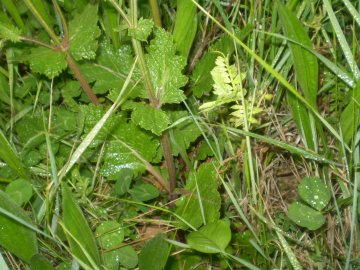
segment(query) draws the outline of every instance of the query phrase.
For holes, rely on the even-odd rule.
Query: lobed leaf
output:
[[[31,49],[30,54],[24,58],[28,62],[29,62],[31,70],[44,75],[51,79],[59,75],[63,70],[67,68],[67,64],[64,53],[60,51],[54,51],[48,48],[42,47],[38,47]]]
[[[141,41],[146,41],[148,37],[151,33],[154,23],[151,19],[146,19],[140,18],[137,23],[137,24],[136,28],[129,28],[128,31],[129,36]]]
[[[7,40],[14,42],[19,42],[21,37],[21,30],[18,28],[16,26],[3,23],[0,23],[0,39]]]
[[[179,103],[186,98],[185,96],[180,88],[186,85],[187,81],[187,77],[182,74],[182,71],[186,64],[185,60],[183,57],[176,55],[176,48],[173,42],[171,34],[160,28],[155,31],[155,37],[151,42],[148,48],[148,53],[145,57],[154,91],[155,96],[159,102],[159,106],[166,103]]]

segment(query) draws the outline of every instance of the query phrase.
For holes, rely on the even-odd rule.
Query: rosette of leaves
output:
[[[328,186],[324,182],[324,181],[317,177],[304,177],[298,187],[298,193],[300,197],[303,202],[297,201],[289,205],[288,210],[288,217],[295,223],[299,226],[304,227],[310,230],[316,230],[323,226],[325,222],[325,218],[321,211],[326,207],[330,200],[331,196]]]

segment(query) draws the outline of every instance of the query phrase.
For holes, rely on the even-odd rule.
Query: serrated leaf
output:
[[[96,55],[96,51],[98,47],[98,43],[97,39],[101,33],[99,27],[97,26],[98,20],[98,6],[94,5],[88,4],[80,14],[75,14],[73,20],[70,21],[69,26],[69,50],[71,54],[75,60],[90,59],[94,59]]]
[[[186,64],[185,60],[183,57],[176,55],[176,48],[174,44],[170,33],[166,32],[164,29],[158,28],[155,33],[155,37],[151,42],[148,48],[148,53],[145,57],[149,72],[150,77],[156,97],[159,100],[160,104],[171,103],[179,103],[186,98],[185,96],[180,88],[186,85],[187,81],[187,77],[182,74],[182,71]]]
[[[112,129],[112,135],[113,137],[107,146],[106,152],[104,156],[104,165],[102,166],[101,173],[105,176],[113,176],[120,172],[122,169],[127,168],[133,170],[134,172],[144,172],[145,168],[143,163],[132,151],[132,150],[136,151],[142,158],[150,162],[155,158],[160,144],[159,140],[152,136],[147,132],[139,128],[132,122],[128,123],[123,119],[117,123],[116,129]],[[127,148],[123,143],[132,149]]]
[[[139,270],[161,270],[165,267],[169,254],[168,250],[169,246],[165,240],[163,235],[159,234],[146,243],[142,249],[139,258]]]
[[[168,112],[168,114],[172,123],[177,123],[175,122],[181,121],[175,127],[171,129],[170,135],[171,143],[171,147],[173,156],[177,156],[180,153],[185,153],[189,146],[193,142],[201,135],[201,131],[192,118],[188,118],[191,117],[187,111],[176,111],[172,112]],[[181,119],[185,119],[182,122]]]
[[[21,31],[20,29],[13,25],[6,24],[4,23],[0,23],[0,39],[7,40],[9,40],[13,42],[18,42],[20,41]]]
[[[229,243],[231,239],[231,234],[230,225],[227,221],[219,220],[218,221],[202,226],[198,231],[194,231],[189,234],[187,238],[187,242],[190,247],[200,252],[212,254],[215,253],[224,252]]]
[[[29,62],[31,70],[44,75],[51,79],[59,75],[67,66],[67,64],[64,53],[60,51],[54,51],[50,49],[43,47],[36,47],[31,50],[29,55],[25,57],[25,60]]]
[[[288,216],[293,222],[302,227],[308,228],[310,230],[316,230],[322,226],[325,222],[325,217],[319,212],[299,202],[295,202],[288,206]]]
[[[128,191],[129,192],[134,200],[143,202],[151,200],[159,196],[160,193],[158,189],[152,185],[148,184],[141,184]]]
[[[197,228],[203,224],[203,217],[207,224],[218,220],[220,216],[220,212],[221,200],[220,195],[217,189],[218,187],[214,165],[210,163],[206,163],[201,165],[197,172],[194,172],[190,174],[185,187],[186,194],[181,197],[177,202],[177,206],[176,213],[184,219],[194,227]],[[185,229],[189,226],[179,221],[180,228]]]
[[[1,212],[0,213],[0,245],[6,250],[11,252],[18,257],[26,262],[30,262],[31,257],[38,253],[38,248],[36,235],[34,231],[28,228]],[[8,212],[24,222],[28,223],[31,227],[32,222],[25,211],[9,198],[7,194],[0,190],[0,209]]]
[[[298,187],[298,191],[300,198],[315,209],[320,211],[321,210],[328,204],[331,198],[331,196],[329,188],[325,185],[324,181],[317,177],[306,177],[301,180],[301,181]]]
[[[146,41],[148,37],[151,33],[153,26],[154,25],[153,20],[140,18],[137,23],[137,27],[135,28],[129,28],[128,31],[129,36],[141,41]]]
[[[93,266],[93,263],[89,260],[87,256],[90,256],[91,260],[97,265],[100,265],[100,255],[99,255],[95,239],[93,234],[80,208],[73,197],[66,183],[62,183],[62,199],[63,219],[64,225],[66,229],[70,234],[66,234],[70,247],[71,251],[76,257],[80,259],[84,262],[89,266]]]
[[[160,136],[165,129],[167,128],[170,123],[170,120],[166,113],[160,109],[152,107],[151,105],[140,103],[134,103],[133,107],[133,111],[131,116],[134,123],[147,130],[149,130],[156,135]]]
[[[105,93],[110,90],[115,89],[110,96],[111,101],[115,101],[121,89],[132,66],[134,60],[131,47],[127,45],[122,45],[116,50],[111,44],[106,41],[100,43],[97,58],[97,63],[85,63],[78,66],[88,82],[95,82],[92,88],[96,93],[101,94]],[[134,93],[130,96],[135,96],[146,97],[146,93],[142,89],[143,84],[139,83],[137,87],[133,91]],[[133,74],[132,81],[134,83],[142,76],[136,69]],[[141,95],[141,90],[144,93]]]

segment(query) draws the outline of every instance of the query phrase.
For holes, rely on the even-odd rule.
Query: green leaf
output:
[[[304,201],[315,209],[320,211],[321,210],[328,204],[331,198],[330,190],[329,189],[327,185],[325,185],[324,181],[319,178],[315,177],[306,177],[301,180],[301,181],[298,187],[298,192],[302,200],[304,200]]]
[[[359,108],[360,104],[360,80],[359,80],[354,88],[351,92],[351,99],[350,101],[341,114],[340,119],[341,130],[343,135],[344,141],[345,143],[349,143],[353,137],[354,137],[360,123],[360,112]]]
[[[31,258],[30,267],[31,270],[53,270],[54,268],[50,261],[44,256],[40,254],[36,254]]]
[[[0,159],[4,161],[18,176],[25,178],[27,178],[27,173],[25,170],[23,165],[17,155],[15,151],[6,138],[1,130],[0,131]]]
[[[36,47],[31,50],[29,55],[25,57],[25,60],[29,62],[31,70],[44,75],[51,79],[59,75],[67,66],[67,64],[64,53],[60,51],[54,51],[50,49],[43,47]]]
[[[141,41],[146,41],[149,36],[151,33],[153,26],[154,25],[153,20],[140,18],[137,23],[137,24],[136,28],[129,28],[128,31],[129,36]]]
[[[15,26],[7,24],[1,23],[0,24],[0,39],[7,40],[9,40],[13,42],[18,42],[22,39],[20,39],[21,35],[21,30]]]
[[[64,225],[66,230],[66,234],[70,247],[72,253],[78,258],[89,266],[100,265],[100,258],[96,244],[94,236],[80,208],[75,201],[69,189],[65,183],[62,183],[62,197],[63,219]]]
[[[88,4],[80,14],[75,14],[74,19],[70,21],[69,26],[69,50],[71,54],[75,60],[90,59],[94,59],[96,55],[96,51],[98,47],[98,43],[97,38],[100,36],[101,32],[97,25],[98,21],[98,6],[94,5]]]
[[[136,267],[138,263],[138,256],[136,252],[132,246],[124,246],[118,250],[118,260],[123,267],[130,268],[130,269]]]
[[[167,128],[170,123],[170,119],[164,111],[147,104],[139,103],[132,102],[131,106],[133,110],[131,117],[133,122],[137,125],[147,130],[149,130],[156,135],[160,136],[165,129]]]
[[[116,182],[115,187],[115,191],[117,195],[124,195],[129,189],[132,181],[134,177],[132,170],[126,169],[124,169],[120,171],[118,176],[116,177],[119,178]]]
[[[99,244],[102,249],[106,250],[114,248],[118,246],[123,242],[124,238],[124,230],[118,222],[111,220],[110,221],[106,221],[101,223],[96,229],[96,236],[98,239]]]
[[[217,221],[220,216],[220,212],[221,200],[219,192],[217,190],[218,186],[216,178],[216,171],[212,163],[204,163],[199,167],[198,171],[190,174],[184,189],[186,192],[177,202],[176,214],[180,216],[194,227],[197,228],[203,224],[205,219],[206,223],[211,223]],[[179,223],[180,228],[187,229],[187,225],[180,222]]]
[[[14,201],[20,205],[21,205],[28,202],[32,196],[33,194],[32,190],[32,186],[29,181],[21,179],[12,182],[6,187],[5,191]]]
[[[316,230],[320,228],[325,222],[325,217],[319,212],[303,204],[298,202],[295,202],[288,206],[288,216],[293,222],[302,227],[308,228],[310,230]]]
[[[132,196],[133,199],[137,201],[142,201],[142,202],[151,200],[159,196],[159,194],[160,194],[158,189],[152,185],[148,184],[141,184],[128,191]]]
[[[317,108],[316,97],[317,99],[318,83],[318,65],[316,56],[297,44],[293,43],[289,43],[294,67],[297,80],[304,93],[304,97],[313,108]],[[293,40],[311,49],[312,45],[311,41],[301,23],[293,13],[285,6],[278,1],[279,13],[281,22],[287,36]],[[295,122],[298,128],[301,132],[308,148],[315,150],[316,148],[316,142],[313,141],[317,138],[315,125],[310,122],[313,121],[312,115],[310,115],[304,105],[297,100],[293,100],[293,103],[297,103],[292,105]],[[296,98],[292,95],[290,99]]]
[[[110,96],[111,101],[115,101],[130,71],[134,60],[131,47],[127,45],[121,45],[117,50],[107,41],[100,42],[97,58],[96,57],[97,63],[85,63],[78,66],[88,82],[95,82],[92,88],[96,93],[101,94],[105,93],[110,90],[115,90]],[[132,96],[139,96],[146,97],[146,92],[142,89],[144,84],[140,83],[134,88]],[[135,69],[131,82],[135,83],[142,75]],[[141,95],[141,91],[144,93]]]
[[[139,270],[162,270],[165,266],[168,258],[169,252],[169,247],[168,243],[164,240],[164,236],[161,234],[159,234],[146,243],[144,247],[143,247],[139,256]]]
[[[231,239],[231,235],[230,224],[222,219],[217,221],[203,226],[198,231],[194,231],[189,234],[187,238],[187,242],[190,247],[200,252],[207,253],[214,253],[225,252],[225,249],[228,245]]]
[[[133,122],[126,123],[125,119],[122,118],[117,124],[116,129],[112,129],[112,138],[107,145],[106,152],[104,156],[104,164],[101,169],[101,173],[105,176],[111,177],[115,175],[125,168],[131,169],[134,172],[145,172],[145,167],[143,163],[134,153],[133,150],[144,159],[149,162],[150,162],[156,158],[160,143],[158,139],[153,137],[148,133],[139,128]],[[124,144],[128,146],[127,148]]]
[[[177,0],[177,7],[175,24],[173,32],[174,41],[178,50],[182,56],[186,59],[188,58],[188,55],[195,37],[197,29],[197,7],[193,4],[191,0]]]
[[[186,85],[187,81],[187,77],[183,75],[181,71],[185,67],[186,63],[184,58],[175,54],[176,50],[170,33],[166,32],[164,29],[158,28],[155,33],[155,37],[151,42],[148,48],[148,53],[145,57],[149,72],[150,77],[156,97],[159,101],[161,105],[167,103],[179,103],[186,98],[185,96],[180,88]]]
[[[38,248],[36,235],[34,231],[23,225],[3,213],[4,210],[15,216],[17,218],[30,225],[31,227],[32,222],[25,211],[20,207],[11,199],[9,198],[7,194],[0,190],[0,245],[6,250],[12,253],[18,257],[26,262],[30,262],[31,257],[38,253]]]
[[[174,111],[172,112],[167,112],[171,120],[172,124],[177,123],[171,130],[170,134],[172,154],[173,156],[177,156],[180,153],[186,153],[186,151],[189,147],[191,143],[195,141],[201,135],[201,131],[187,111]]]

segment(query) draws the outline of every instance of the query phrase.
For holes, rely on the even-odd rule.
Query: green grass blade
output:
[[[19,219],[27,223],[31,224],[31,220],[28,216],[26,212],[19,206],[4,192],[0,190],[0,226],[1,230],[0,237],[0,245],[20,258],[26,262],[30,262],[31,257],[37,253],[38,253],[38,248],[36,236],[35,232],[30,229],[17,221]],[[16,218],[12,218],[13,215]],[[10,218],[8,214],[10,214]]]
[[[272,138],[254,133],[250,132],[247,132],[243,130],[230,127],[226,127],[229,133],[236,136],[248,136],[253,138],[275,146],[283,149],[293,154],[299,155],[307,159],[310,159],[315,161],[333,165],[341,167],[342,165],[340,164],[325,158],[318,154],[298,147],[288,144]]]
[[[343,51],[343,53],[346,59],[349,66],[352,71],[355,78],[358,79],[360,74],[359,70],[350,47],[347,42],[344,34],[333,10],[331,4],[329,0],[323,0],[324,6],[325,9],[328,14],[331,23],[334,29],[336,36]]]
[[[80,208],[73,197],[66,183],[62,183],[62,197],[63,219],[64,225],[66,229],[72,235],[67,235],[67,237],[72,253],[78,258],[90,266],[94,266],[95,268],[100,265],[100,257],[95,238]]]
[[[360,28],[360,15],[359,13],[352,4],[349,0],[343,0],[344,3],[347,8],[355,21],[358,25]]]
[[[28,178],[28,175],[22,163],[18,157],[15,151],[11,146],[9,142],[6,138],[1,130],[0,131],[0,159],[1,159],[12,169],[16,172],[17,175],[23,178]]]
[[[289,44],[293,61],[296,77],[299,84],[304,93],[305,99],[316,109],[316,101],[318,86],[318,65],[316,57],[312,54],[298,45],[292,43]],[[306,147],[317,151],[317,134],[313,119],[311,114],[309,114],[303,104],[298,101],[293,95],[289,94],[288,98],[293,114],[295,122],[303,137]],[[291,37],[296,41],[305,45],[306,46],[311,47],[312,45],[311,41],[301,23],[290,10],[279,2],[277,1],[280,20],[287,36]]]
[[[225,32],[238,44],[250,55],[261,65],[270,73],[289,91],[305,105],[316,117],[330,132],[339,142],[343,142],[342,138],[336,130],[326,120],[308,101],[304,99],[288,81],[278,72],[260,57],[247,46],[238,38],[230,31],[229,31],[211,15],[200,5],[194,0],[192,0],[201,11],[205,14]],[[346,149],[350,151],[349,145],[344,144]]]
[[[24,32],[26,31],[25,25],[21,17],[21,15],[17,9],[15,4],[14,4],[12,0],[2,0],[3,5],[5,6],[7,10],[10,14],[19,28]]]
[[[197,28],[197,9],[195,5],[189,0],[178,0],[175,24],[173,35],[175,44],[181,55],[187,59],[190,50],[196,34]]]
[[[310,104],[314,107],[316,107],[316,101],[318,86],[318,65],[316,57],[306,50],[299,46],[295,44],[289,44],[289,45],[293,59],[293,63],[298,83],[303,91],[305,97]],[[286,36],[290,37],[294,40],[308,47],[312,47],[311,41],[301,23],[291,11],[285,6],[278,2],[278,8],[280,20],[284,29]]]

